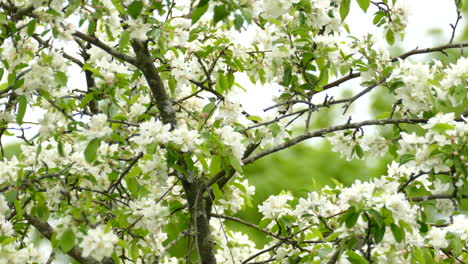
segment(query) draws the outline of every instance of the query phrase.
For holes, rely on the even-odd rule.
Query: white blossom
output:
[[[266,218],[272,219],[276,219],[280,217],[289,213],[291,209],[288,209],[287,202],[293,199],[292,195],[286,194],[281,194],[283,195],[273,196],[273,195],[269,197],[266,201],[264,201],[262,205],[258,206],[259,210],[264,216]]]
[[[107,124],[107,116],[103,114],[98,114],[93,116],[88,124],[88,129],[81,130],[81,134],[85,136],[89,139],[100,138],[102,138],[110,136],[113,132],[113,131]]]
[[[110,257],[114,249],[115,244],[118,242],[118,238],[114,233],[105,231],[105,226],[97,226],[96,228],[90,229],[88,231],[79,245],[82,248],[84,257],[92,256],[93,257],[100,261],[101,260],[106,257]]]

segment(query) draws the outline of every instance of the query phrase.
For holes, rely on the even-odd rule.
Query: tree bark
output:
[[[187,197],[189,211],[192,217],[193,224],[195,228],[195,236],[198,254],[200,259],[200,263],[205,264],[215,264],[216,260],[213,247],[214,245],[212,239],[209,221],[210,220],[211,206],[212,205],[211,198],[204,195],[205,184],[204,179],[198,179],[192,182],[183,179],[182,183]]]

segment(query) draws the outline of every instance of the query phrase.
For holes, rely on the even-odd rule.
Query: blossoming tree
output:
[[[468,43],[454,43],[454,36],[461,17],[462,1],[455,1],[457,14],[451,38],[445,45],[412,50],[391,58],[387,46],[375,42],[380,35],[357,38],[352,36],[346,23],[351,0],[161,0],[157,1],[139,0],[47,1],[1,0],[0,4],[1,86],[2,110],[0,136],[10,135],[15,128],[23,142],[21,155],[0,161],[0,263],[303,263],[465,263],[468,259],[467,173],[466,150],[468,127],[464,118],[467,97],[468,59],[462,58],[451,64],[435,60],[415,62],[413,56],[464,48]],[[255,189],[242,174],[244,166],[270,154],[317,137],[326,137],[341,154],[348,159],[391,153],[394,158],[386,173],[366,182],[357,181],[349,187],[339,186],[297,197],[287,192],[272,195],[260,205],[253,205],[250,197]],[[401,40],[405,29],[407,11],[395,1],[355,0],[362,10],[373,15],[373,23],[382,29],[388,45]],[[234,97],[242,73],[253,82],[275,85],[280,91],[273,105],[266,110],[271,116],[250,115]],[[394,97],[386,102],[391,111],[365,121],[354,121],[347,109],[378,87]],[[323,109],[341,109],[343,123],[315,129],[310,123]],[[228,228],[226,221],[234,221],[264,233],[271,241],[263,247],[257,247],[247,235]],[[260,223],[249,223],[232,215],[246,206],[255,206],[264,216]],[[352,96],[338,96],[333,91],[355,79]],[[37,135],[30,137],[21,132],[28,127],[37,127]],[[29,122],[28,117],[38,112],[44,114],[38,123]],[[383,136],[373,132],[372,127],[383,127],[391,132]],[[301,125],[305,128],[299,133],[290,131],[292,125]]]

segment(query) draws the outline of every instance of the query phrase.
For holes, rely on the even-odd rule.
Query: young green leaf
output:
[[[227,7],[223,5],[218,5],[214,7],[214,11],[213,20],[215,24],[229,15],[229,11],[225,8]]]
[[[347,251],[346,254],[348,255],[348,259],[350,263],[355,264],[365,264],[369,263],[364,257],[358,254],[353,251]]]
[[[361,9],[365,12],[367,12],[367,10],[369,6],[371,1],[369,0],[357,0],[357,2]]]
[[[18,108],[16,118],[17,123],[21,125],[23,122],[23,118],[24,118],[27,107],[27,100],[25,96],[23,95],[18,97]]]
[[[54,76],[55,77],[55,81],[61,86],[66,86],[68,81],[67,75],[63,72],[59,71],[60,72],[56,72]]]
[[[405,235],[404,230],[397,225],[393,224],[391,224],[390,227],[395,239],[397,242],[401,242],[404,239]]]
[[[100,146],[101,140],[97,138],[95,138],[89,142],[84,152],[85,160],[89,163],[90,163],[94,162],[97,158],[97,153],[98,149]]]
[[[120,52],[124,52],[127,48],[130,42],[130,33],[128,31],[124,31],[123,33],[122,31],[121,37],[119,43],[119,50]]]
[[[60,249],[65,253],[69,252],[75,245],[75,235],[73,231],[74,230],[69,229],[65,231],[61,237],[59,243]]]
[[[138,17],[143,9],[144,6],[142,1],[136,0],[138,1],[134,1],[128,6],[127,10],[129,15],[134,19],[138,18]]]
[[[192,25],[196,23],[203,15],[207,10],[209,6],[207,2],[206,4],[200,6],[200,5],[195,8],[192,13]]]
[[[344,21],[348,14],[350,9],[350,4],[351,0],[343,0],[341,3],[339,10],[340,14],[341,20]]]
[[[394,32],[392,30],[388,30],[386,34],[386,40],[388,44],[393,45],[395,43],[395,39]]]
[[[36,28],[37,22],[37,21],[38,20],[35,19],[31,20],[28,24],[27,28],[27,32],[28,36],[32,36],[34,33]]]

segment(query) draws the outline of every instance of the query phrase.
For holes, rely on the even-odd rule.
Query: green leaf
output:
[[[29,22],[27,28],[27,32],[28,36],[32,36],[34,33],[36,28],[37,22],[36,18],[35,20],[34,18],[33,20]]]
[[[138,260],[140,249],[139,251],[140,245],[139,247],[138,243],[133,243],[131,244],[130,253],[129,251],[130,255],[130,256],[134,262],[137,262],[137,258]]]
[[[384,225],[380,226],[375,226],[372,230],[373,237],[374,239],[374,243],[379,243],[383,240],[384,234],[385,236],[386,226]]]
[[[225,8],[227,7],[223,5],[218,5],[214,7],[214,11],[213,20],[215,24],[229,15],[229,11]]]
[[[203,15],[207,10],[209,6],[207,3],[205,4],[200,6],[200,5],[195,8],[192,13],[192,25],[196,23]]]
[[[369,0],[357,0],[357,2],[361,9],[365,12],[367,12],[367,10],[369,6],[371,1]]]
[[[386,15],[386,13],[382,11],[377,11],[379,12],[376,12],[374,16],[373,23],[375,25],[379,23]]]
[[[65,253],[66,253],[72,249],[75,245],[75,236],[74,232],[70,229],[69,229],[65,231],[61,237],[59,243],[60,249]]]
[[[271,223],[272,219],[265,218],[263,219],[262,219],[258,225],[259,230],[260,229],[264,229],[265,228]]]
[[[4,195],[6,201],[11,203],[15,201],[17,197],[18,193],[17,191],[13,190],[9,191],[7,191]]]
[[[234,21],[234,25],[236,30],[240,30],[242,28],[244,21],[243,17],[237,14],[236,13]]]
[[[347,251],[346,253],[348,256],[348,260],[353,264],[364,264],[369,263],[365,258],[358,254],[353,251]]]
[[[378,227],[380,227],[384,226],[383,218],[382,218],[381,214],[377,211],[373,209],[370,209],[369,212],[371,216],[373,221],[375,222],[373,223],[376,223]]]
[[[392,30],[388,30],[386,34],[386,40],[388,44],[393,45],[395,41],[395,39],[394,32]]]
[[[89,22],[87,33],[90,35],[93,35],[95,33],[97,25],[97,20],[95,19],[91,19]]]
[[[341,3],[339,10],[342,22],[343,21],[344,21],[348,14],[349,13],[351,0],[343,0]]]
[[[399,242],[403,241],[405,234],[402,228],[395,224],[391,224],[390,227],[396,241]]]
[[[133,177],[126,177],[125,180],[128,189],[132,194],[137,195],[138,195],[138,193],[140,185],[138,183],[137,179]]]
[[[355,212],[351,214],[346,218],[345,223],[347,228],[349,228],[353,227],[356,223],[360,215],[360,212],[358,211],[356,212]]]
[[[212,157],[209,170],[210,172],[210,176],[213,176],[221,170],[221,158],[217,155],[216,155]]]
[[[18,97],[18,108],[16,118],[17,123],[21,125],[23,122],[23,118],[24,118],[27,107],[27,100],[25,96],[23,95]]]
[[[286,66],[284,70],[283,77],[283,79],[281,83],[280,84],[286,87],[290,87],[289,86],[291,82],[292,76],[292,67],[290,66]]]
[[[221,93],[221,94],[225,92],[229,89],[229,83],[227,79],[225,74],[223,72],[219,72],[217,77],[216,84],[215,88],[217,92]]]
[[[410,160],[414,160],[415,159],[414,155],[410,154],[405,154],[401,156],[399,161],[400,165],[402,165],[410,161]]]
[[[210,0],[200,0],[198,4],[197,3],[197,7],[203,6],[208,4]]]
[[[48,207],[44,204],[40,205],[39,204],[36,208],[36,214],[41,220],[46,221],[47,221],[50,214],[50,211]]]
[[[66,86],[68,81],[67,75],[63,72],[59,71],[60,72],[56,72],[54,76],[55,77],[55,81],[61,86]]]
[[[63,144],[61,140],[58,140],[57,149],[58,147],[58,152],[61,157],[65,157],[64,149],[63,148]]]
[[[355,145],[354,149],[353,150],[356,154],[359,159],[362,159],[364,155],[364,151],[363,150],[360,146],[361,145]]]
[[[144,6],[142,1],[140,1],[136,0],[138,1],[134,1],[128,6],[127,10],[129,15],[134,19],[138,18],[138,17],[143,9]]]
[[[121,37],[119,43],[119,50],[120,52],[124,52],[127,48],[129,46],[130,40],[130,33],[128,31],[124,31],[123,33],[122,31]]]
[[[390,117],[391,112],[384,112],[380,113],[380,114],[376,116],[376,119],[385,119]]]
[[[89,163],[90,163],[94,162],[97,158],[97,153],[98,149],[100,146],[101,140],[97,138],[95,138],[89,142],[84,152],[85,160]]]
[[[85,107],[88,103],[92,101],[97,93],[98,92],[91,92],[87,94],[80,102],[79,107],[81,108]]]
[[[441,123],[437,124],[430,129],[438,133],[442,133],[448,130],[452,130],[456,128],[452,125],[444,123]]]
[[[219,184],[213,184],[212,187],[215,197],[218,199],[221,197],[223,197],[223,194],[218,185]]]

